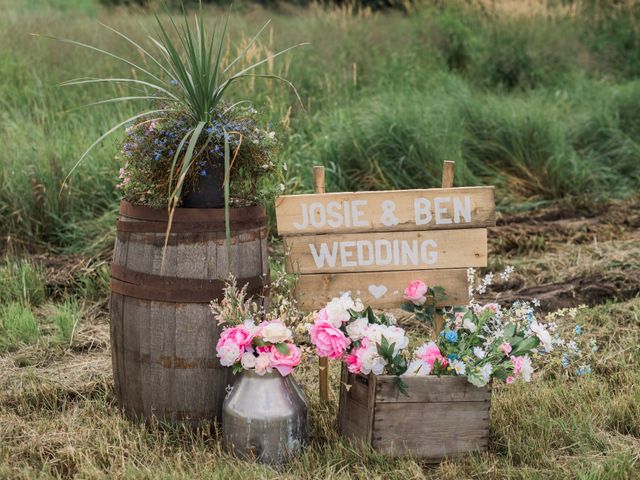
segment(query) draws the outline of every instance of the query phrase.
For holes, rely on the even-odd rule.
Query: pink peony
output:
[[[316,346],[317,354],[322,357],[328,357],[332,359],[338,359],[342,356],[350,342],[345,336],[342,331],[335,327],[326,320],[320,320],[313,324],[310,330],[310,334],[312,342]]]
[[[347,364],[348,371],[352,373],[361,373],[362,369],[362,364],[360,359],[357,354],[360,348],[354,348],[350,354],[346,355],[345,359],[345,363]]]
[[[426,299],[425,295],[427,291],[427,287],[425,283],[420,280],[413,280],[407,287],[404,292],[404,298],[408,300],[417,305],[421,305],[425,303]]]
[[[270,352],[271,356],[271,365],[279,371],[282,376],[286,376],[291,373],[294,367],[300,364],[301,358],[301,353],[298,347],[293,344],[286,343],[289,349],[289,354],[287,355],[282,354],[275,346],[272,347]]]
[[[506,379],[506,383],[509,384],[513,384],[515,380],[516,379],[512,376],[508,376]]]
[[[512,362],[513,366],[514,374],[515,375],[517,376],[520,372],[523,366],[526,357],[522,356],[517,357],[515,356],[511,356],[510,358]]]
[[[440,366],[444,367],[448,365],[448,360],[443,357],[438,347],[434,342],[430,342],[418,350],[417,353],[420,359],[421,359],[427,363],[432,367],[437,359]]]
[[[509,354],[512,350],[512,346],[507,342],[504,342],[500,347],[500,348],[505,355],[509,355]]]
[[[254,336],[243,326],[241,325],[227,328],[223,331],[217,344],[215,349],[219,350],[223,347],[232,344],[237,345],[239,349],[243,352],[246,348],[250,346]]]

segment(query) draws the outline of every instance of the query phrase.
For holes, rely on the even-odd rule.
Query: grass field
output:
[[[251,96],[281,133],[291,193],[311,190],[311,165],[325,164],[329,190],[417,188],[439,185],[442,159],[457,160],[456,185],[495,184],[498,190],[499,224],[490,231],[490,268],[517,267],[511,281],[493,286],[486,299],[540,298],[544,310],[587,304],[567,330],[579,322],[600,346],[591,375],[569,380],[556,367],[543,370],[532,384],[495,389],[489,452],[428,466],[412,459],[390,460],[336,436],[337,365],[332,365],[332,399],[327,406],[318,401],[313,360],[308,359],[299,375],[311,400],[312,444],[304,454],[279,470],[241,462],[223,454],[215,434],[127,421],[118,412],[111,371],[107,301],[108,273],[119,196],[114,186],[121,160],[116,157],[116,136],[93,153],[61,191],[62,181],[85,148],[125,112],[119,105],[90,110],[76,108],[107,95],[110,87],[74,90],[57,86],[63,80],[83,76],[125,73],[121,65],[30,33],[70,37],[126,53],[128,47],[99,26],[100,20],[142,39],[155,25],[149,11],[105,7],[93,0],[0,0],[0,182],[0,478],[435,478],[611,478],[640,478],[640,139],[640,12],[636,2],[453,1],[417,3],[408,10],[374,13],[347,8],[237,5],[230,27],[235,49],[269,17],[274,21],[253,56],[306,40],[313,44],[264,70],[284,74],[298,86],[305,108],[297,106],[291,93],[275,83],[242,84],[237,97]],[[207,17],[219,16],[223,10],[210,6]],[[278,257],[279,241],[273,238],[273,253]]]

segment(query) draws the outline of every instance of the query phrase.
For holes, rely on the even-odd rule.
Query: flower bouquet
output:
[[[223,366],[232,368],[234,374],[240,374],[224,400],[222,415],[223,445],[226,450],[246,459],[256,458],[263,463],[280,463],[303,447],[307,440],[307,402],[303,391],[293,379],[291,373],[301,362],[301,350],[294,342],[293,333],[279,316],[286,308],[275,308],[268,313],[247,295],[246,286],[239,290],[233,279],[226,285],[224,299],[211,302],[211,309],[220,324],[225,325],[216,346],[216,354]]]
[[[556,316],[537,317],[533,303],[517,302],[506,308],[494,303],[483,305],[472,302],[467,306],[436,310],[435,305],[444,290],[428,287],[417,279],[405,289],[403,309],[419,320],[433,326],[435,313],[443,313],[445,326],[433,341],[419,343],[418,339],[410,339],[391,314],[374,312],[346,294],[332,300],[316,314],[309,331],[317,354],[344,362],[340,395],[339,424],[341,433],[349,438],[370,443],[375,450],[392,455],[410,454],[432,462],[453,454],[485,449],[487,445],[492,381],[503,381],[507,384],[532,381],[535,366],[554,364],[558,352],[562,351],[562,366],[568,369],[568,362],[584,361],[584,355],[575,338],[569,342],[559,336]],[[578,375],[589,372],[589,365],[583,364],[575,371]],[[573,330],[583,341],[582,328]]]

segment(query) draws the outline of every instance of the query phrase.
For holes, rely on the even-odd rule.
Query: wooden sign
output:
[[[440,285],[446,289],[448,297],[447,304],[465,304],[468,299],[466,268],[487,265],[487,227],[495,225],[494,187],[461,187],[416,190],[336,193],[281,196],[276,201],[276,212],[279,234],[284,237],[287,271],[300,274],[296,292],[301,308],[308,310],[322,308],[330,299],[347,291],[368,305],[379,308],[399,307],[404,289],[411,280],[420,279],[431,286]]]

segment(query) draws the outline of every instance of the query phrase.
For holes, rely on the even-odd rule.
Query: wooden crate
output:
[[[471,452],[487,450],[491,391],[490,386],[479,388],[472,385],[464,378],[448,376],[408,377],[404,379],[408,387],[408,398],[396,389],[396,376],[359,375],[350,373],[343,366],[339,410],[339,430],[342,435],[353,440],[370,444],[376,451],[393,456],[409,455],[428,462],[437,462],[444,458]]]

